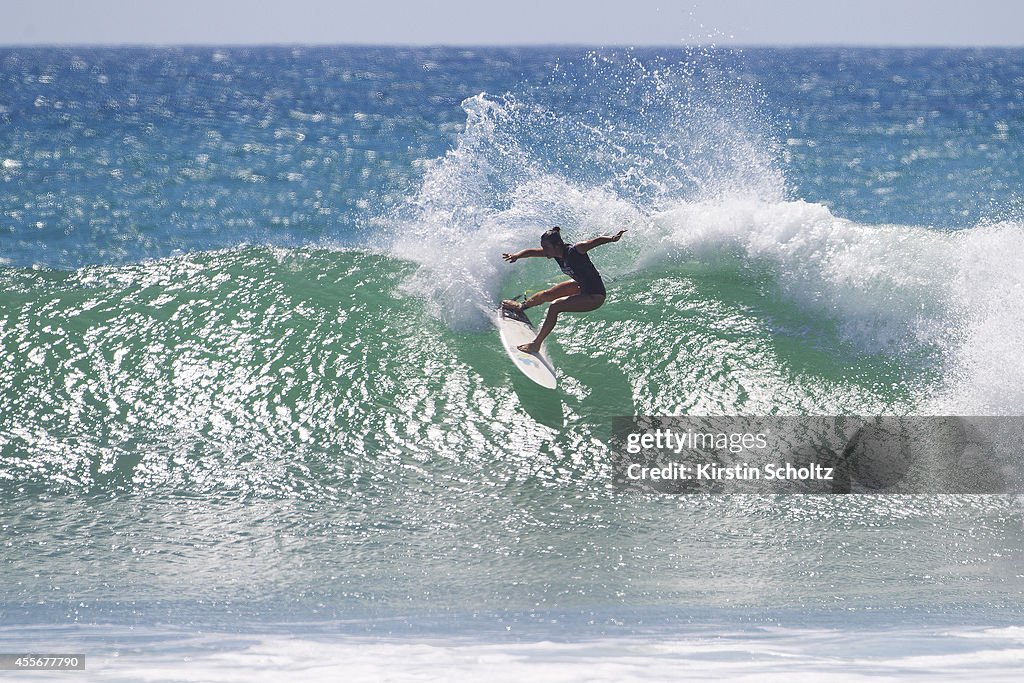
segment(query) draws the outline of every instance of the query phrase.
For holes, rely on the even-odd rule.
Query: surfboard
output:
[[[528,354],[519,350],[516,346],[532,341],[536,336],[536,330],[524,312],[510,310],[500,306],[498,313],[497,322],[500,338],[507,353],[517,368],[530,379],[539,385],[549,389],[556,388],[556,377],[554,367],[543,346],[538,353]]]

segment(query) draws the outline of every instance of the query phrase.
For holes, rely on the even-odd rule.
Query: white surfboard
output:
[[[503,307],[498,310],[497,321],[500,338],[507,353],[519,370],[534,382],[548,389],[554,389],[556,385],[556,377],[554,367],[542,346],[539,353],[528,354],[519,350],[516,346],[530,342],[536,337],[536,330],[524,312],[508,310]]]

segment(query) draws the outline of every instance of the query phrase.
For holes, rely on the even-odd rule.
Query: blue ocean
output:
[[[1024,513],[1016,495],[649,495],[620,492],[608,483],[612,419],[632,415],[1021,415],[1024,400],[1024,50],[870,49],[252,47],[112,48],[0,48],[0,652],[84,653],[90,677],[120,681],[277,681],[285,671],[304,680],[663,680],[679,678],[1017,680],[1024,657]],[[509,362],[491,320],[498,300],[544,289],[566,278],[545,258],[506,263],[500,255],[539,245],[540,234],[555,224],[570,242],[627,230],[621,241],[591,251],[610,296],[596,312],[562,315],[547,345],[559,374],[555,392],[533,385]],[[22,678],[64,680],[77,674],[33,672]]]

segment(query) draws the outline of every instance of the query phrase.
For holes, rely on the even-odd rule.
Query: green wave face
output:
[[[412,264],[367,252],[275,249],[246,247],[120,267],[92,267],[73,272],[4,269],[0,318],[0,383],[4,408],[0,416],[0,475],[6,486],[75,489],[195,492],[227,490],[255,496],[336,496],[338,491],[404,485],[408,476],[436,478],[471,476],[505,484],[517,476],[589,486],[598,478],[613,415],[637,414],[878,411],[912,402],[916,385],[928,379],[910,364],[846,347],[827,320],[816,320],[766,294],[772,277],[734,265],[669,264],[617,279],[611,301],[593,314],[561,316],[550,349],[562,376],[557,393],[534,387],[509,364],[492,327],[452,331],[399,286],[416,271]]]

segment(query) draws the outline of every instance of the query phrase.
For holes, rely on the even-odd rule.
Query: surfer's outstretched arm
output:
[[[595,247],[614,242],[617,242],[627,230],[623,229],[613,236],[601,236],[585,241],[576,243],[576,250],[581,253],[585,253]]]
[[[513,263],[520,258],[537,257],[545,256],[543,250],[538,248],[531,248],[522,250],[513,254],[507,253],[502,254],[504,260]]]

